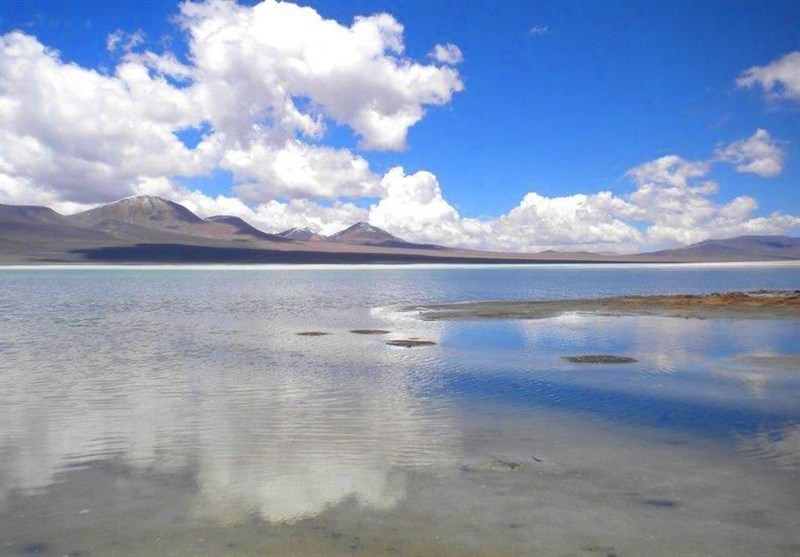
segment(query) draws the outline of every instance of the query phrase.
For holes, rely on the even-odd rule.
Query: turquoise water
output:
[[[796,555],[800,549],[800,321],[610,317],[570,314],[536,321],[424,322],[400,307],[423,303],[472,300],[582,298],[611,295],[800,288],[800,265],[757,266],[578,266],[450,268],[410,267],[272,268],[139,268],[1,269],[0,278],[0,554],[85,555]],[[640,361],[626,366],[570,365],[561,356],[596,352],[631,355]],[[434,341],[437,346],[413,349],[386,347],[387,339],[411,337]],[[361,336],[348,332],[361,327],[390,330],[386,336]],[[331,333],[320,337],[296,336],[307,329]]]

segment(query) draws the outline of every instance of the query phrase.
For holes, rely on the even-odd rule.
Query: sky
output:
[[[66,214],[132,195],[158,195],[181,203],[202,216],[234,214],[269,232],[303,226],[328,235],[362,219],[409,240],[483,249],[525,251],[549,249],[629,252],[680,246],[707,239],[750,234],[800,234],[800,4],[795,1],[621,2],[340,1],[324,2],[222,1],[5,0],[0,6],[0,203],[47,205]]]

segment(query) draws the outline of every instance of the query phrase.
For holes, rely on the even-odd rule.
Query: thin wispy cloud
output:
[[[549,33],[549,25],[534,25],[528,30],[527,35],[530,36],[541,36],[545,35]]]
[[[125,33],[122,29],[117,29],[106,37],[106,46],[108,51],[112,53],[119,51],[126,53],[130,52],[145,42],[146,35],[143,31],[139,30],[133,33]]]

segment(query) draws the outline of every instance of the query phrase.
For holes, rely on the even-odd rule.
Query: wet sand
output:
[[[449,320],[498,319],[541,319],[554,317],[568,313],[584,313],[613,316],[634,315],[654,315],[685,318],[788,319],[800,319],[800,291],[758,291],[754,292],[732,292],[701,295],[676,295],[630,296],[590,299],[543,301],[492,301],[429,305],[403,308],[409,311],[417,310],[421,318],[428,321]]]

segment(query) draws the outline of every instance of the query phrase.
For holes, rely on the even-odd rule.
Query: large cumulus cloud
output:
[[[282,197],[326,198],[376,196],[380,177],[372,174],[365,159],[344,148],[335,149],[319,143],[329,123],[348,125],[360,139],[361,148],[383,150],[404,150],[408,129],[424,117],[426,106],[446,104],[463,87],[458,72],[450,67],[418,63],[404,56],[403,26],[387,13],[358,18],[349,26],[325,19],[312,9],[268,0],[251,7],[221,0],[182,4],[178,21],[188,37],[188,60],[181,61],[171,52],[134,51],[144,42],[139,33],[127,38],[120,30],[108,37],[109,50],[124,52],[112,75],[67,62],[32,36],[15,31],[0,38],[0,107],[2,119],[2,192],[4,201],[46,200],[63,206],[108,201],[134,192],[139,181],[162,177],[199,177],[218,167],[232,170],[241,185],[241,198],[254,203]],[[180,133],[193,129],[202,136],[199,144],[190,149],[179,138]]]
[[[356,17],[349,25],[322,17],[315,9],[269,0],[247,7],[228,0],[182,3],[176,22],[187,38],[186,53],[146,51],[144,34],[119,30],[109,35],[106,46],[118,64],[108,73],[74,64],[33,36],[17,31],[0,36],[0,202],[44,205],[69,213],[131,194],[157,194],[182,203],[200,215],[234,214],[269,232],[300,225],[328,235],[358,220],[367,220],[408,240],[484,249],[531,251],[551,248],[627,251],[683,244],[708,238],[740,234],[798,232],[799,217],[778,213],[756,217],[757,200],[744,195],[722,204],[714,199],[721,187],[709,178],[715,165],[733,164],[737,172],[767,179],[780,175],[786,162],[780,141],[761,128],[746,138],[719,145],[706,160],[690,161],[673,154],[631,168],[626,175],[632,185],[627,193],[573,191],[558,197],[543,196],[534,187],[504,215],[481,219],[460,214],[433,172],[392,167],[381,176],[370,167],[368,150],[395,151],[406,149],[409,129],[422,120],[429,108],[449,104],[464,85],[456,66],[464,57],[457,44],[435,43],[426,63],[406,56],[403,25],[388,13]],[[737,81],[741,87],[761,86],[771,95],[794,100],[796,52],[766,66],[747,69]],[[213,196],[180,184],[218,170],[229,171],[235,180],[230,194]],[[327,142],[329,128],[348,128],[355,138],[349,146]]]

